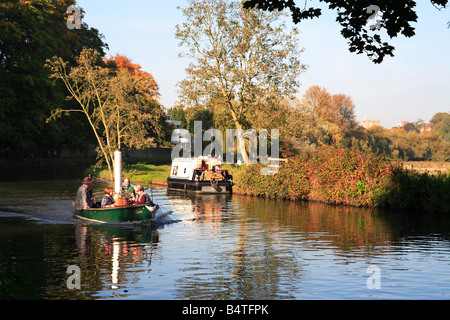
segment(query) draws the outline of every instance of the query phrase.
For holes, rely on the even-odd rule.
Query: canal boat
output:
[[[75,210],[75,216],[80,219],[98,223],[119,223],[126,222],[145,221],[149,221],[154,218],[155,213],[159,207],[157,205],[153,206],[147,205],[133,205],[117,206],[112,207],[104,208],[92,208],[85,210]]]
[[[228,170],[221,168],[220,161],[214,158],[200,156],[202,157],[188,158],[177,158],[173,159],[171,168],[170,175],[167,179],[167,189],[188,192],[215,194],[219,193],[232,194],[232,177]]]

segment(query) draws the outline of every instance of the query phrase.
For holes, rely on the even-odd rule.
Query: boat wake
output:
[[[174,223],[179,222],[179,220],[175,219],[173,219],[171,215],[173,212],[173,210],[164,210],[166,209],[160,207],[157,211],[153,219],[153,221],[159,225],[173,224]]]

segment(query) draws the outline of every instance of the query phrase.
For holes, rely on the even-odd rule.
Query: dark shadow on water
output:
[[[35,180],[44,181],[51,181],[63,179],[71,179],[69,178],[79,179],[81,183],[83,177],[83,173],[87,167],[71,167],[49,168],[43,168],[16,168],[0,169],[0,181],[37,181]]]

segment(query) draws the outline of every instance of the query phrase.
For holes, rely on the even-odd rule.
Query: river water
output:
[[[74,218],[71,204],[82,177],[82,169],[71,168],[66,170],[13,171],[3,172],[0,184],[0,293],[6,298],[75,299],[146,299],[153,300],[224,299],[233,300],[256,299],[289,300],[314,299],[448,299],[450,295],[450,218],[409,213],[328,206],[323,204],[280,201],[232,195],[187,196],[182,193],[169,192],[164,188],[153,188],[154,201],[162,207],[153,223],[108,225],[90,224]],[[96,193],[100,200],[104,183],[96,182]],[[69,268],[78,268],[78,273]]]

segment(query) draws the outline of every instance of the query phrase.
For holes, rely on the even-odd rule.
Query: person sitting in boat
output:
[[[113,196],[113,189],[109,187],[108,187],[106,188],[105,189],[105,195],[102,200],[101,207],[103,208],[107,207],[111,207],[113,206],[115,202]]]
[[[127,178],[124,179],[125,189],[125,197],[129,200],[133,201],[135,199],[136,195],[135,189],[131,184],[129,179]]]
[[[82,185],[78,188],[76,197],[75,206],[77,210],[86,210],[93,207],[92,197],[89,191],[89,186],[91,185],[92,181],[89,177],[85,177],[82,183]]]
[[[100,208],[101,206],[101,204],[95,200],[94,193],[95,187],[93,183],[91,183],[88,188],[89,196],[92,202],[92,204],[91,208]],[[92,178],[89,177],[91,180],[92,182]]]
[[[134,202],[134,204],[140,205],[141,204],[146,204],[148,203],[148,199],[145,193],[144,192],[143,188],[141,185],[137,185],[135,186],[136,196]]]

